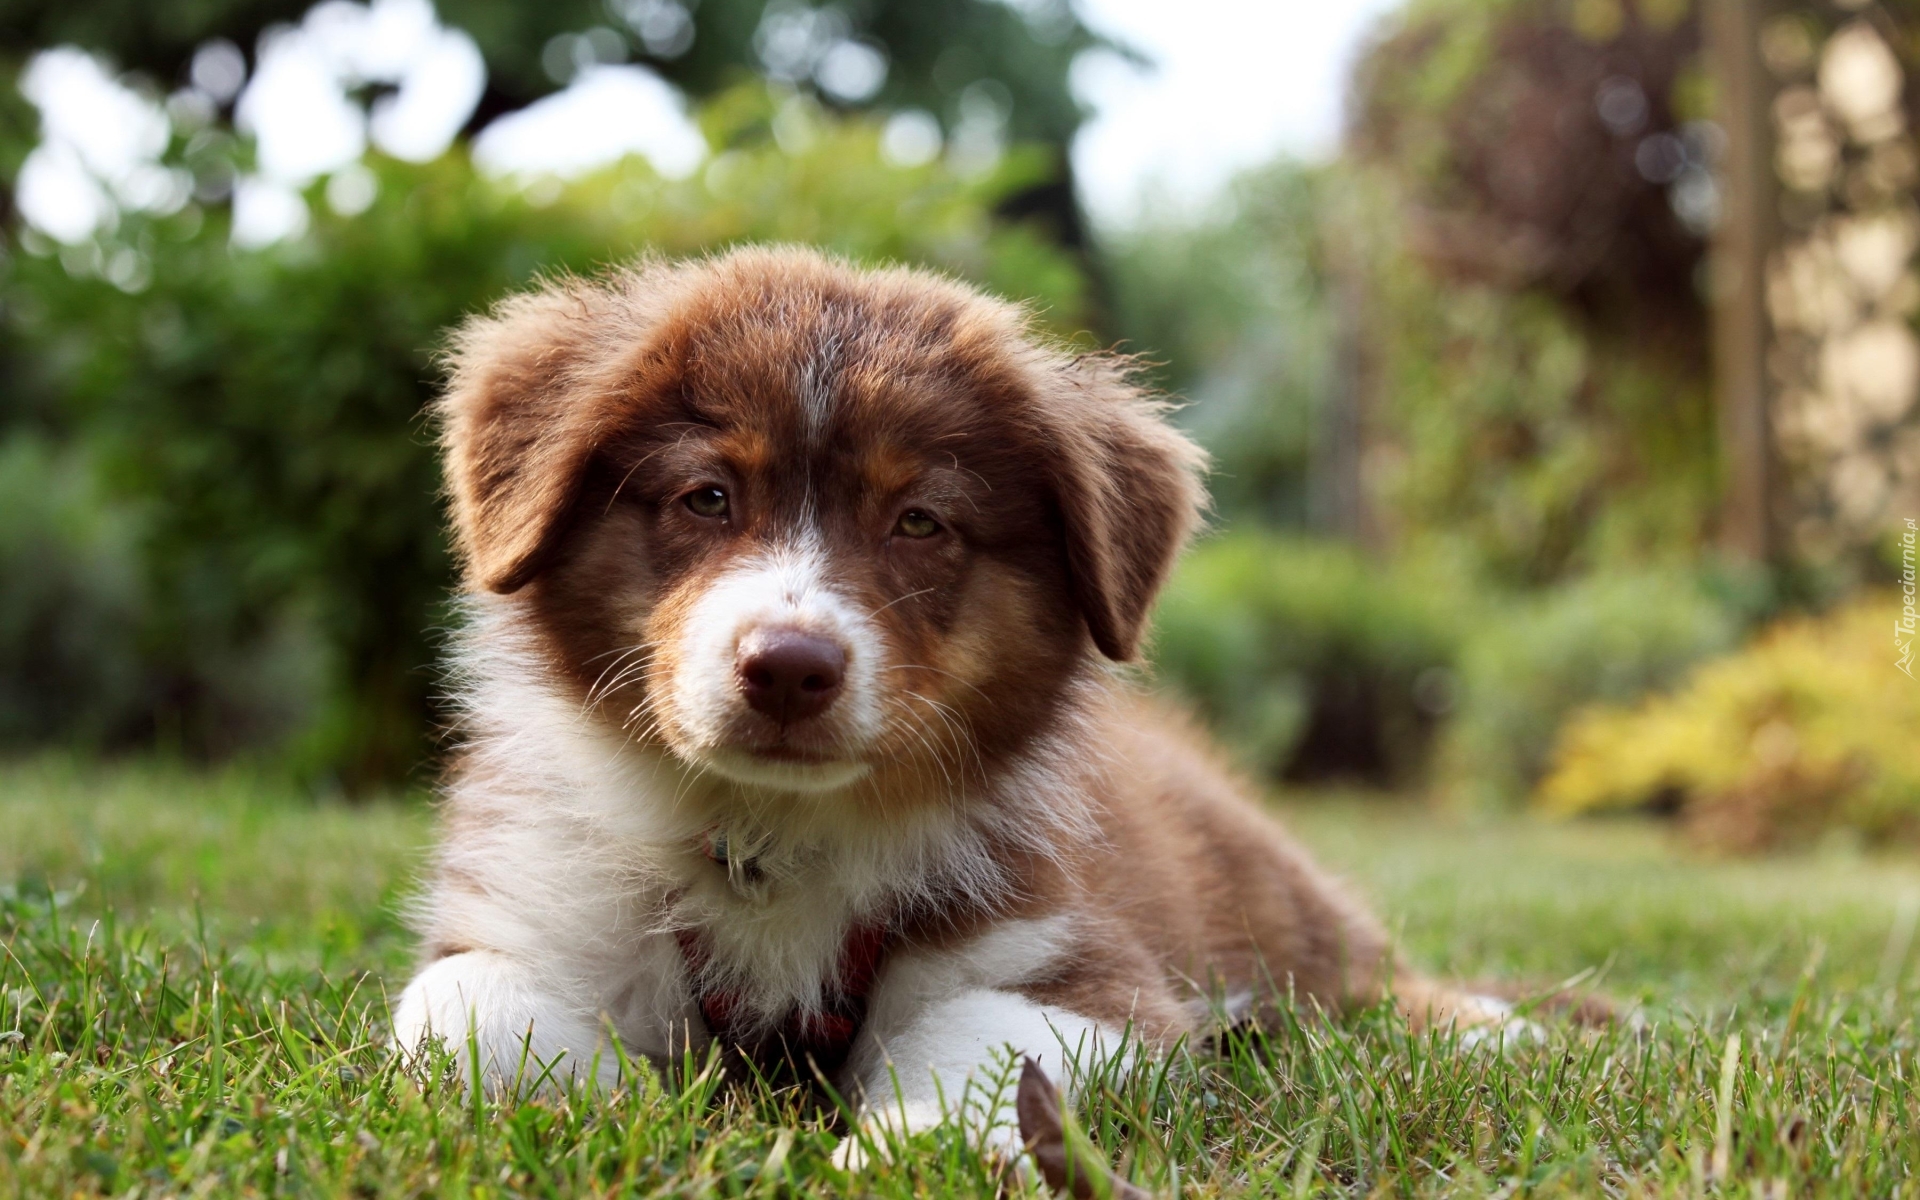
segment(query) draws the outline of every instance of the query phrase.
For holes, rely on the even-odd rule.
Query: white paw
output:
[[[890,1124],[882,1121],[865,1121],[860,1131],[843,1138],[829,1156],[835,1168],[851,1173],[861,1172],[874,1163],[891,1161],[900,1136]],[[1024,1178],[1033,1178],[1031,1160],[1019,1130],[1012,1123],[997,1123],[976,1137],[970,1130],[968,1136],[982,1155],[1008,1168],[1018,1169]]]
[[[476,1052],[482,1087],[499,1092],[525,1086],[548,1092],[563,1092],[575,1079],[610,1091],[620,1080],[619,1060],[589,1014],[532,983],[530,971],[498,954],[471,951],[438,959],[421,970],[403,992],[393,1012],[391,1045],[413,1066],[425,1062],[424,1051],[429,1042],[440,1042],[463,1081],[473,1083]]]
[[[843,1138],[831,1153],[830,1160],[833,1166],[845,1172],[856,1173],[863,1171],[870,1161],[870,1153],[866,1135],[856,1133]]]

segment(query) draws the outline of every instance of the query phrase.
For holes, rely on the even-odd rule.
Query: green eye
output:
[[[933,517],[918,509],[909,510],[900,517],[895,526],[895,533],[906,537],[919,539],[931,537],[941,530],[941,526]]]
[[[729,511],[729,503],[727,495],[722,489],[715,487],[707,487],[693,491],[685,497],[686,507],[696,515],[711,518],[724,517]]]

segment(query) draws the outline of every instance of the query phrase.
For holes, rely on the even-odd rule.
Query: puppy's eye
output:
[[[729,501],[726,493],[718,487],[705,487],[689,493],[684,500],[686,507],[695,514],[702,517],[715,518],[726,516],[729,511]]]
[[[911,509],[900,516],[893,532],[902,536],[918,539],[928,538],[939,532],[942,527],[933,517],[921,510]]]

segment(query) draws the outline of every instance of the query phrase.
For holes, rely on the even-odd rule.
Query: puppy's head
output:
[[[1108,357],[1069,357],[1034,340],[1020,311],[935,277],[904,271],[862,272],[804,251],[746,250],[704,263],[643,267],[599,283],[572,282],[513,299],[458,332],[441,413],[454,526],[470,589],[507,594],[540,635],[558,680],[600,717],[723,779],[787,791],[831,791],[861,780],[951,784],[1009,754],[1047,727],[1065,687],[1098,653],[1119,661],[1135,655],[1151,601],[1198,516],[1200,452],[1168,426]]]

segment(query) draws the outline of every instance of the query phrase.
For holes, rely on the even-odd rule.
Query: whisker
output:
[[[651,642],[646,642],[597,656],[588,663],[616,654],[614,661],[603,670],[589,689],[582,710],[589,710],[597,705],[619,685],[621,679],[627,674],[628,666],[623,666],[631,656],[650,652],[655,644]],[[602,684],[610,672],[617,672],[614,683],[602,688]]]
[[[643,676],[651,665],[651,658],[627,666],[602,689],[600,698],[604,699],[618,689]]]
[[[903,595],[879,607],[867,615],[870,620],[895,605],[918,596],[933,592],[938,589],[931,587],[926,587]]]
[[[603,659],[615,655],[624,655],[636,647],[617,647],[586,659],[582,665],[590,665]]]
[[[934,765],[938,767],[949,789],[954,788],[954,781],[946,761],[946,756],[942,755],[928,736],[928,732],[923,723],[917,720],[911,720],[903,723],[902,727],[917,738]],[[909,716],[916,716],[910,707],[901,702],[897,702],[902,712]]]
[[[692,433],[690,429],[682,433],[671,446],[663,445],[643,456],[625,473],[613,491],[603,512],[610,512],[619,495],[634,474],[644,465],[654,457],[670,448],[679,448]]]
[[[970,754],[979,773],[979,777],[983,783],[987,775],[984,761],[979,753],[977,742],[973,735],[971,724],[963,715],[950,706],[914,691],[909,690],[904,693],[925,703],[943,723],[951,734],[957,746]]]
[[[680,808],[688,791],[696,780],[706,774],[706,768],[699,763],[680,758],[676,755],[674,759],[680,769],[681,779],[673,797],[673,805],[676,809]]]

